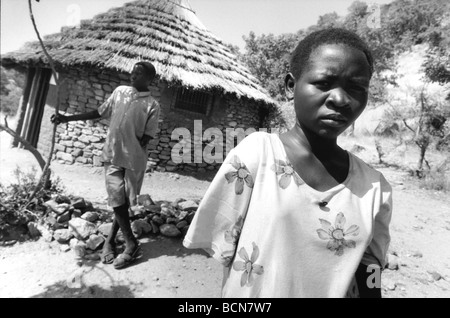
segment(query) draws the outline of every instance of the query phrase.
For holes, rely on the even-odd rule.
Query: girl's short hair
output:
[[[152,80],[155,76],[156,74],[156,70],[153,64],[149,62],[144,61],[140,61],[136,63],[135,62],[135,66],[139,65],[144,67],[145,70],[148,77],[148,78]]]
[[[330,44],[343,44],[361,51],[365,54],[370,68],[370,74],[372,77],[373,71],[373,57],[371,51],[365,42],[354,32],[340,28],[329,28],[313,32],[308,35],[298,43],[291,56],[290,65],[290,71],[295,79],[299,79],[303,71],[308,62],[311,55],[314,50],[323,45]]]

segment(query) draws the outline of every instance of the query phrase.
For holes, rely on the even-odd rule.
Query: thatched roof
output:
[[[205,28],[186,0],[140,0],[128,3],[121,7],[112,9],[89,20],[83,20],[78,28],[63,28],[60,33],[45,38],[45,44],[58,67],[92,67],[130,72],[134,63],[140,60],[153,61],[159,78],[168,82],[203,90],[217,90],[272,105],[276,103],[265,92],[248,70],[238,62],[237,58],[223,42]],[[2,55],[2,65],[46,65],[46,58],[37,42],[33,42],[16,51]]]

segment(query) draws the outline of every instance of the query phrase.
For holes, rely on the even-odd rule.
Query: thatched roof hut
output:
[[[138,0],[100,14],[89,20],[83,20],[78,28],[63,28],[61,33],[46,37],[45,42],[50,54],[59,67],[75,67],[84,66],[129,72],[136,61],[145,59],[153,62],[159,78],[166,81],[195,89],[208,90],[217,90],[269,104],[275,104],[246,68],[242,66],[227,45],[206,29],[186,0]],[[32,42],[17,51],[2,55],[2,64],[6,66],[13,64],[29,66],[46,65],[47,62],[38,42]]]

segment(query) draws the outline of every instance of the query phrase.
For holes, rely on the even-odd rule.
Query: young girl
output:
[[[222,296],[230,297],[381,297],[380,287],[381,271],[384,266],[390,238],[389,231],[392,203],[391,188],[383,175],[337,145],[337,137],[357,119],[367,104],[369,84],[373,69],[372,55],[363,41],[354,33],[341,29],[328,29],[310,34],[298,44],[292,56],[289,73],[285,79],[287,96],[294,99],[296,125],[281,136],[259,132],[251,134],[229,153],[206,193],[184,240],[184,245],[189,248],[203,248],[225,266]]]

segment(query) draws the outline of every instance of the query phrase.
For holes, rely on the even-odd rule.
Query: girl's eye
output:
[[[349,87],[350,89],[351,90],[357,92],[366,92],[369,90],[364,86],[357,85],[353,85]]]
[[[318,81],[314,83],[315,86],[320,89],[326,89],[330,88],[331,84],[327,81]]]

